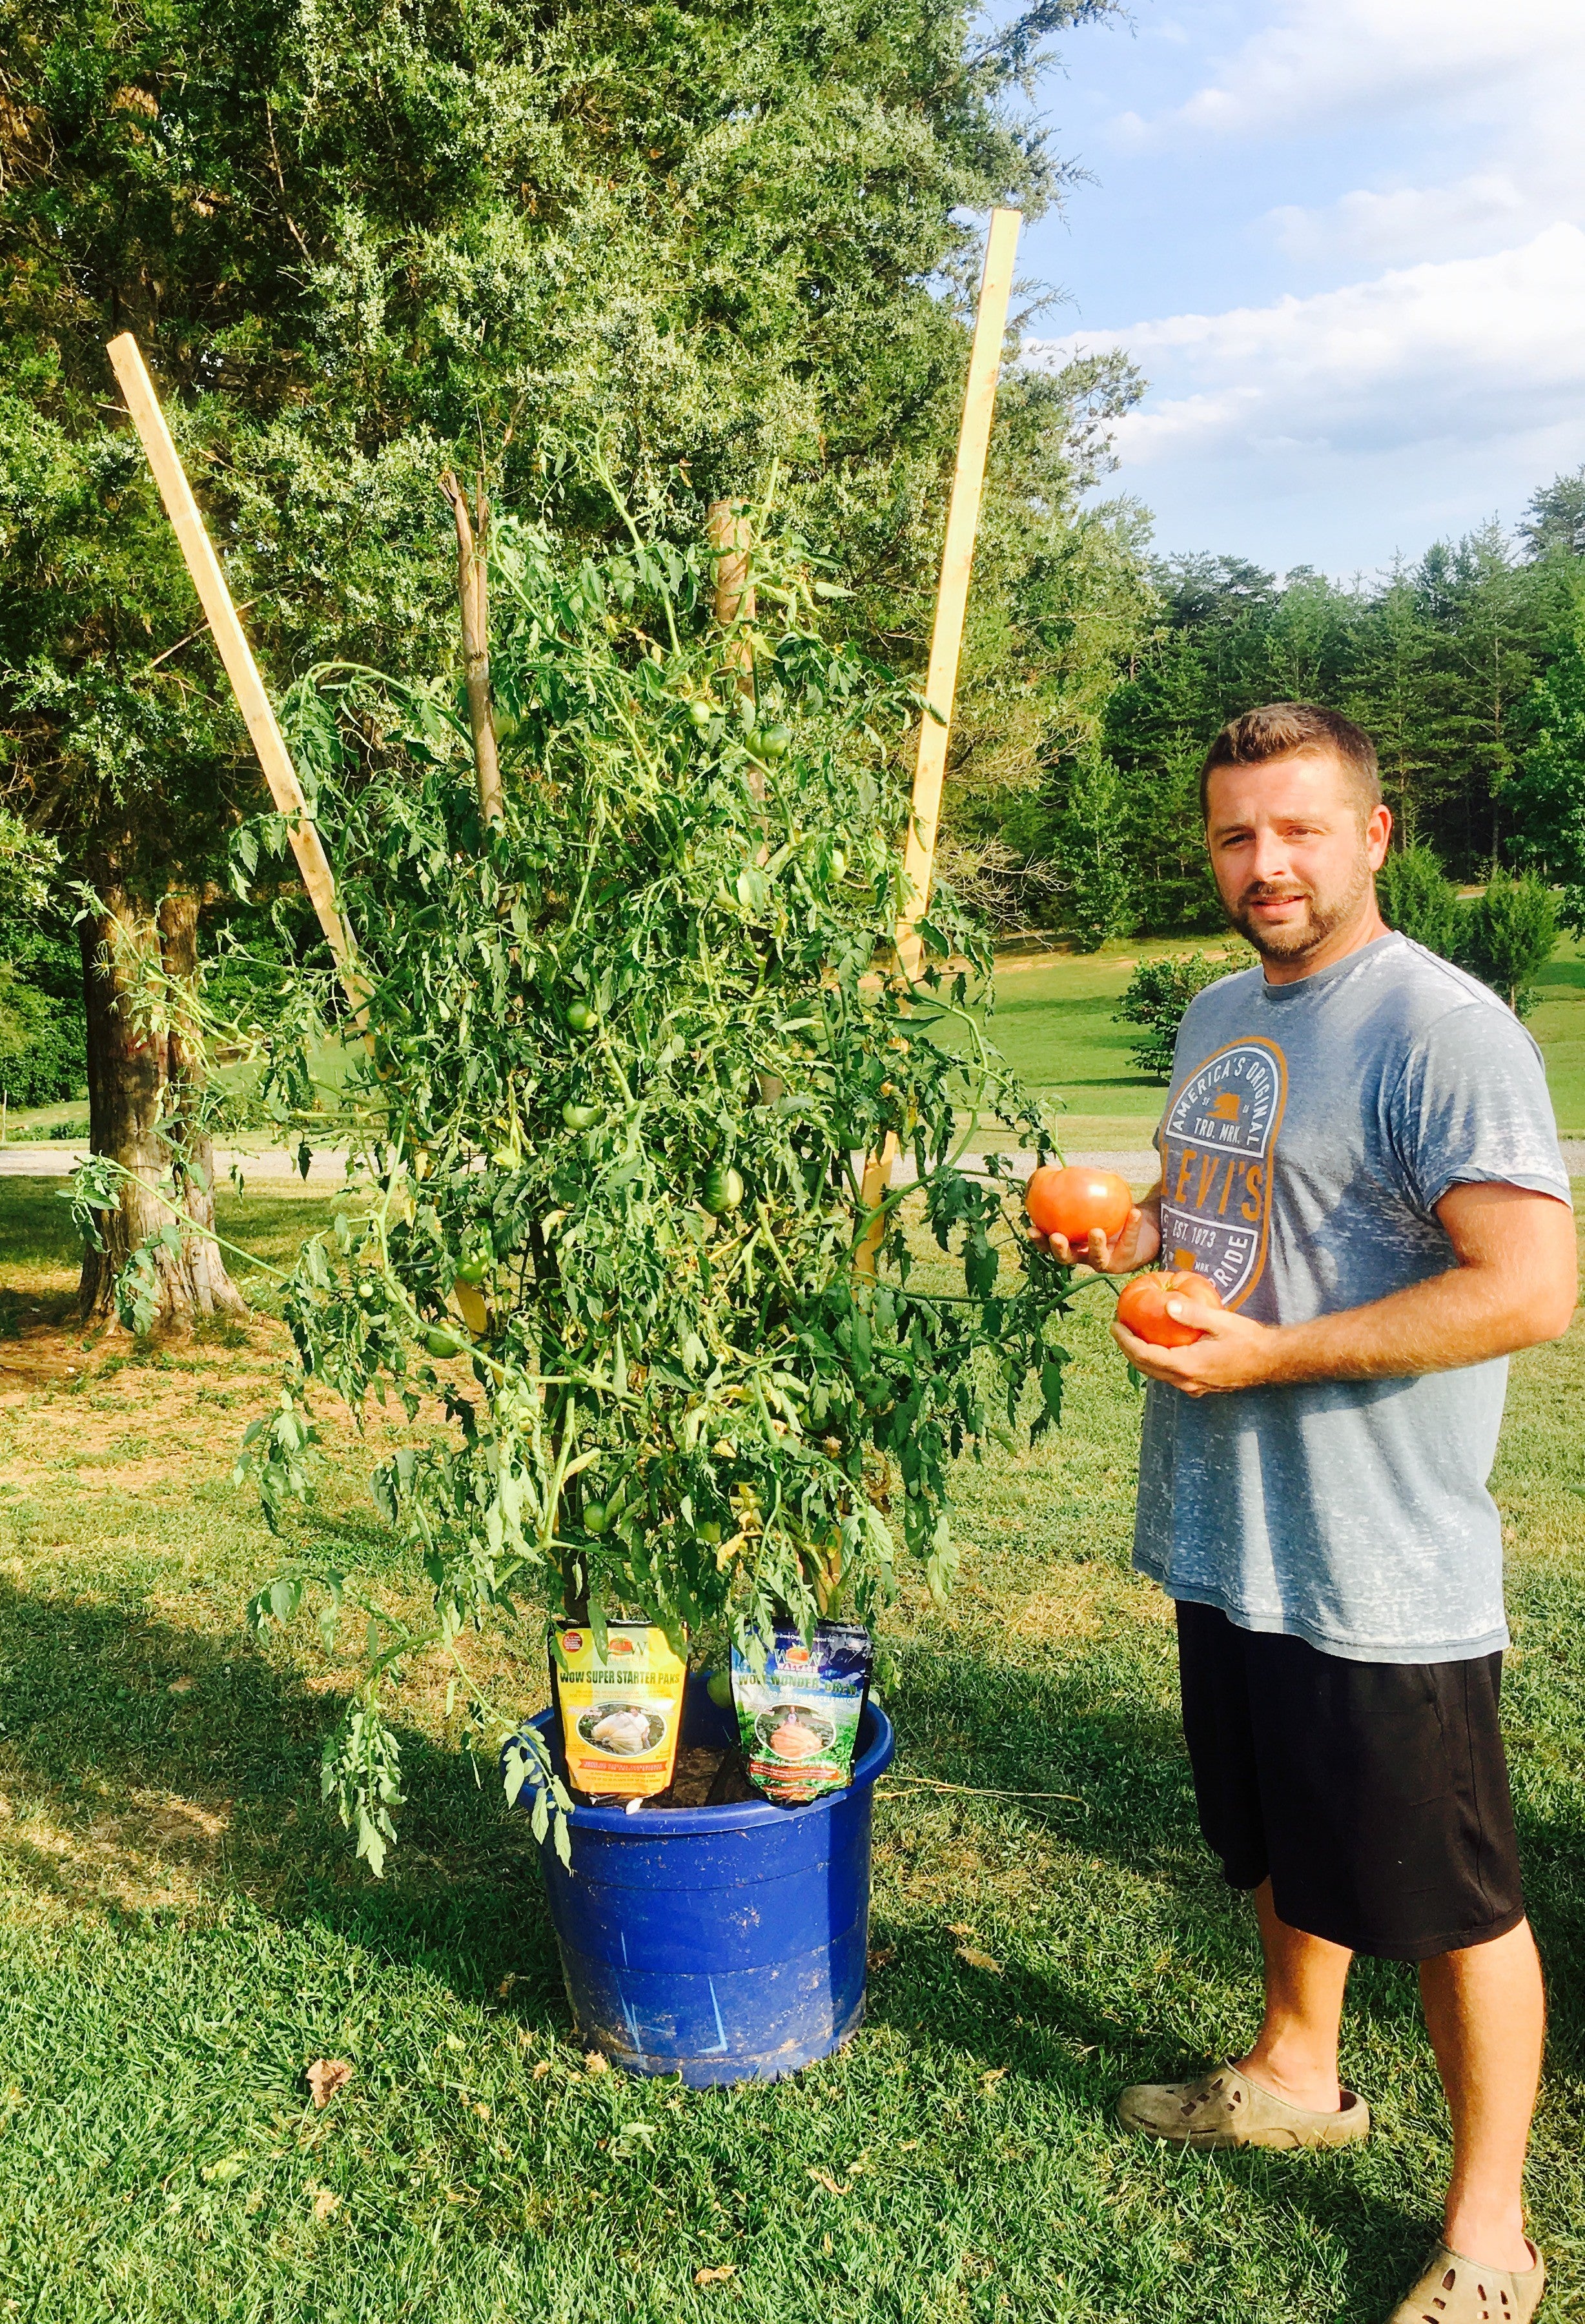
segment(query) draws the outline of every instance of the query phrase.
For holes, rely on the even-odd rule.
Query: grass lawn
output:
[[[66,1210],[47,1183],[10,1180],[0,1197],[0,2317],[273,2324],[611,2324],[611,2319],[1168,2324],[1260,2316],[1292,2324],[1374,2324],[1430,2238],[1448,2141],[1410,1971],[1366,1963],[1354,1978],[1346,2067],[1380,2125],[1370,2146],[1326,2155],[1193,2156],[1128,2140],[1110,2119],[1116,2087],[1222,2056],[1252,2032],[1256,1942],[1198,1844],[1175,1716],[1172,1633],[1162,1600],[1127,1568],[1138,1408],[1098,1318],[1074,1320],[1071,1407],[1061,1436],[962,1476],[963,1585],[950,1611],[904,1600],[899,1761],[879,1803],[870,2018],[846,2053],[781,2087],[696,2094],[591,2070],[572,2044],[527,1826],[467,1771],[438,1680],[420,1690],[406,1743],[410,1806],[391,1877],[371,1882],[318,1803],[317,1754],[344,1683],[337,1661],[303,1634],[261,1652],[242,1635],[240,1607],[281,1554],[227,1474],[243,1425],[270,1395],[284,1342],[270,1319],[159,1356],[88,1350],[66,1325],[73,1263]],[[1554,2015],[1530,2189],[1560,2317],[1585,2317],[1585,1473],[1577,1421],[1585,1374],[1580,1333],[1517,1361],[1497,1484],[1511,1540],[1516,1644],[1507,1699],[1517,1803]],[[332,1427],[318,1536],[379,1563],[396,1596],[419,1586],[385,1545],[365,1492],[373,1447]],[[309,1194],[230,1204],[228,1223],[271,1253],[326,1215]],[[532,1637],[494,1655],[496,1682],[538,1701],[543,1662]],[[302,2070],[319,2055],[352,2063],[350,2087],[317,2114]]]
[[[1133,967],[1142,958],[1196,950],[1221,952],[1225,939],[1208,936],[1179,943],[1110,943],[1092,955],[1056,954],[1006,963],[999,970],[996,1008],[989,1028],[994,1043],[1029,1084],[1063,1104],[1059,1118],[1063,1143],[1075,1151],[1137,1148],[1147,1146],[1162,1109],[1163,1090],[1132,1068],[1128,1055],[1139,1032],[1114,1018]],[[1541,998],[1528,1025],[1544,1050],[1562,1136],[1585,1139],[1585,950],[1567,937],[1538,978]]]

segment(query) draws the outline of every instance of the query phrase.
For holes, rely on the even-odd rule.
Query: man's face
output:
[[[1381,807],[1362,821],[1359,798],[1341,761],[1331,752],[1291,756],[1251,767],[1220,767],[1209,777],[1207,844],[1221,900],[1231,921],[1267,960],[1299,964],[1368,906],[1374,873],[1385,854],[1392,818]]]

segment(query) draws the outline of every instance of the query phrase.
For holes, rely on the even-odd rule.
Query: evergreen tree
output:
[[[1377,875],[1376,884],[1379,908],[1387,926],[1450,961],[1460,955],[1462,918],[1456,889],[1448,881],[1433,852],[1422,844],[1389,853]]]
[[[1500,851],[1503,791],[1516,769],[1515,714],[1534,679],[1545,622],[1540,594],[1526,570],[1516,565],[1500,529],[1494,523],[1426,560],[1422,571],[1433,620],[1442,631],[1448,669],[1451,675],[1443,764],[1463,813],[1463,860],[1497,859]]]
[[[1579,590],[1559,634],[1550,668],[1535,686],[1525,705],[1526,744],[1522,772],[1512,787],[1512,807],[1520,843],[1527,860],[1562,889],[1562,918],[1573,934],[1585,936],[1585,589]]]
[[[1347,714],[1367,728],[1378,748],[1385,797],[1394,814],[1396,846],[1414,851],[1454,784],[1445,746],[1450,678],[1442,666],[1442,641],[1423,616],[1413,580],[1396,566],[1383,588],[1358,611],[1345,694]]]
[[[712,497],[758,497],[773,459],[804,534],[842,559],[895,659],[919,651],[957,414],[978,239],[965,215],[1007,198],[1035,213],[1060,196],[1067,171],[1012,101],[1048,33],[1107,11],[1112,0],[1037,0],[986,34],[965,6],[903,0],[878,16],[864,0],[697,0],[664,11],[566,0],[529,14],[494,1],[371,13],[346,0],[286,12],[251,0],[2,1],[10,78],[0,109],[0,253],[10,287],[0,325],[0,720],[6,793],[102,900],[84,945],[94,1141],[151,1185],[184,1118],[180,1055],[156,1062],[133,1021],[139,963],[185,975],[227,820],[257,799],[256,770],[135,443],[118,416],[102,343],[130,327],[144,346],[261,655],[274,679],[332,657],[427,673],[456,664],[438,471],[484,460],[498,496],[594,537],[610,530],[609,473],[662,534],[696,535]],[[1122,368],[1100,364],[1031,387],[1005,485],[1020,539],[1071,502],[1098,426],[1132,391]],[[191,1120],[177,1141],[196,1204],[209,1148]],[[172,1281],[169,1311],[198,1296]]]
[[[1577,558],[1585,555],[1585,464],[1577,470],[1557,477],[1533,495],[1518,530],[1528,557],[1533,559],[1556,555]]]
[[[1556,903],[1550,887],[1534,874],[1526,872],[1516,880],[1496,867],[1480,899],[1470,908],[1465,939],[1466,959],[1473,973],[1497,991],[1517,1016],[1528,1016],[1535,1000],[1534,978],[1554,952],[1558,939]]]

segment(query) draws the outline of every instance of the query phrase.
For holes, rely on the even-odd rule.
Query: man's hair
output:
[[[1200,770],[1199,786],[1203,819],[1208,821],[1208,789],[1210,775],[1221,767],[1258,765],[1286,757],[1334,755],[1341,764],[1355,795],[1362,823],[1382,799],[1377,752],[1365,730],[1340,714],[1313,704],[1276,703],[1252,709],[1230,721],[1213,741]]]

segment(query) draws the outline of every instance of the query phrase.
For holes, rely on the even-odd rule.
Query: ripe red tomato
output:
[[[1046,1167],[1035,1170],[1025,1187],[1025,1208],[1031,1223],[1041,1235],[1064,1237],[1071,1248],[1083,1251],[1092,1230],[1099,1230],[1109,1243],[1123,1231],[1134,1204],[1127,1183],[1114,1173],[1075,1166],[1060,1168]]]
[[[1195,1271],[1184,1270],[1170,1272],[1159,1271],[1138,1275],[1127,1284],[1118,1301],[1117,1319],[1138,1338],[1159,1347],[1183,1347],[1203,1336],[1203,1332],[1185,1320],[1175,1319],[1166,1313],[1166,1302],[1173,1297],[1221,1309],[1222,1302],[1215,1285],[1207,1277]]]

